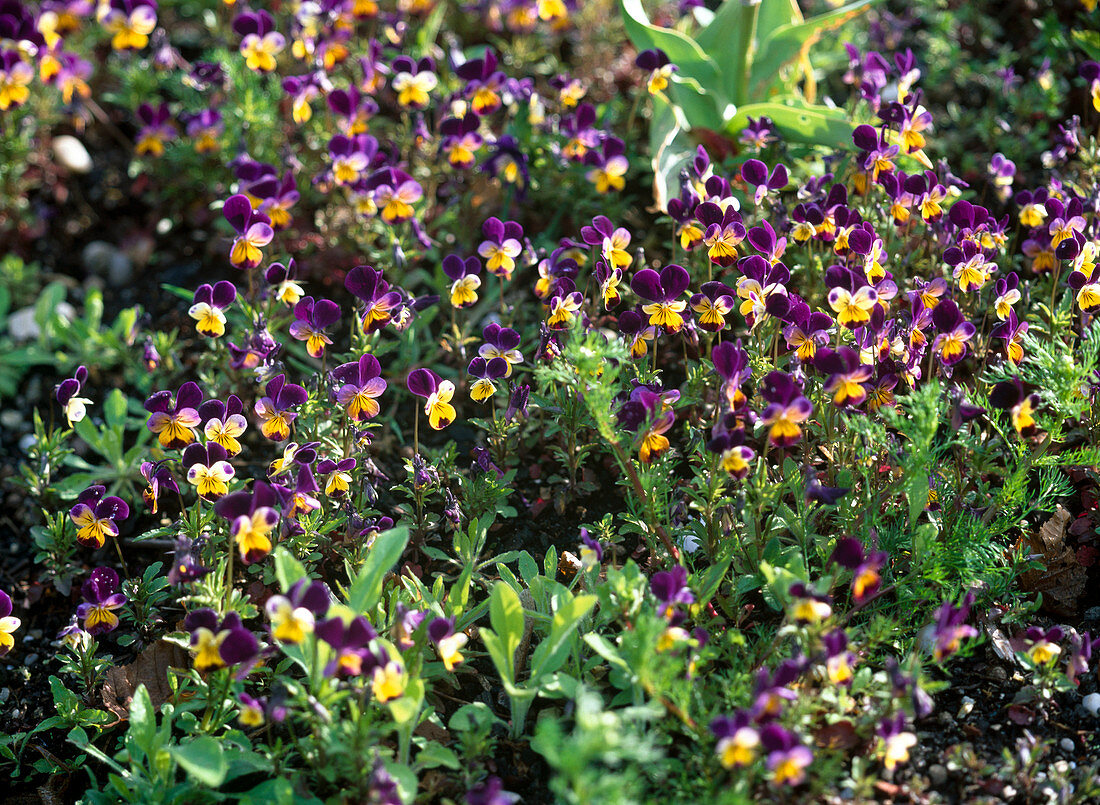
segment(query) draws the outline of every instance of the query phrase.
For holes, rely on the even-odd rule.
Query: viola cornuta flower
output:
[[[289,330],[291,336],[297,340],[306,342],[307,353],[314,358],[323,357],[326,345],[331,345],[332,341],[328,334],[327,329],[336,323],[341,315],[339,306],[333,301],[326,299],[315,300],[308,296],[301,299],[295,306],[294,311],[295,321],[291,323]]]
[[[235,285],[228,281],[220,281],[212,286],[206,283],[199,286],[193,297],[193,304],[188,311],[188,315],[196,321],[196,330],[202,335],[215,338],[225,334],[226,317],[223,311],[235,301],[237,294]]]
[[[268,216],[254,210],[247,196],[240,193],[227,199],[223,208],[223,215],[237,233],[230,250],[230,263],[238,268],[249,269],[258,266],[263,258],[262,248],[272,241],[274,234]]]
[[[351,471],[356,468],[357,462],[356,458],[349,457],[338,461],[331,459],[324,459],[318,462],[317,471],[325,478],[324,490],[326,495],[336,498],[342,498],[349,492],[352,480]]]
[[[464,260],[456,255],[447,255],[442,262],[442,269],[444,273],[452,282],[450,289],[450,300],[452,305],[457,308],[463,308],[468,307],[476,303],[478,299],[477,291],[481,285],[481,263],[478,257],[474,256]]]
[[[850,347],[842,346],[836,351],[826,348],[819,350],[814,361],[815,368],[827,375],[823,390],[833,395],[833,403],[839,407],[858,407],[867,399],[866,383],[870,380],[873,373],[873,366],[861,362],[859,353]]]
[[[114,50],[140,50],[148,44],[150,35],[156,26],[157,20],[157,4],[151,0],[111,0],[102,19],[103,25],[112,36],[111,45]]]
[[[217,613],[210,609],[201,609],[188,613],[184,623],[185,630],[191,633],[191,649],[194,654],[194,668],[202,674],[235,665],[244,665],[243,673],[260,654],[259,643],[251,631],[243,627],[240,617],[236,612],[230,612],[219,622]]]
[[[959,607],[953,607],[949,601],[945,601],[938,610],[933,632],[933,656],[937,661],[941,661],[959,650],[962,640],[975,637],[979,634],[976,629],[966,623],[975,597],[973,591],[968,591]]]
[[[228,493],[229,483],[235,475],[234,469],[227,460],[228,454],[225,448],[217,442],[210,442],[206,445],[191,444],[184,449],[181,463],[187,471],[187,480],[196,487],[197,494],[206,501],[215,501]]]
[[[357,266],[350,271],[345,279],[345,288],[367,305],[362,318],[362,327],[367,334],[375,332],[385,326],[391,319],[394,311],[402,302],[402,294],[390,289],[389,283],[382,278],[382,271],[369,266]]]
[[[427,108],[430,103],[430,94],[438,84],[438,77],[434,71],[435,67],[432,58],[424,57],[416,61],[406,56],[399,56],[391,65],[392,74],[391,85],[397,96],[398,104],[402,107],[415,110]]]
[[[88,378],[88,369],[82,365],[77,368],[73,377],[64,380],[54,388],[55,398],[60,405],[70,427],[83,420],[86,415],[86,406],[91,403],[90,399],[77,396],[81,391]]]
[[[624,155],[625,143],[617,137],[611,136],[604,140],[601,151],[590,151],[585,158],[585,163],[593,167],[586,174],[586,178],[594,184],[597,192],[603,194],[612,191],[622,191],[625,186],[625,175],[629,167],[629,163]]]
[[[153,514],[158,513],[159,500],[163,491],[168,490],[179,494],[179,487],[171,472],[168,459],[163,459],[157,462],[143,462],[140,467],[140,471],[147,484],[142,494],[144,503],[149,511]]]
[[[430,426],[436,430],[441,430],[453,422],[457,415],[456,410],[450,403],[456,388],[451,381],[443,379],[430,369],[421,368],[411,371],[407,379],[407,386],[410,392],[425,400],[424,411],[428,417]]]
[[[1036,393],[1027,393],[1019,377],[1014,378],[997,383],[990,392],[990,405],[999,409],[1009,411],[1012,423],[1017,432],[1022,436],[1030,436],[1035,432],[1037,425],[1033,415],[1040,403],[1040,396]]]
[[[479,356],[472,359],[468,366],[468,374],[475,379],[470,388],[470,396],[476,402],[484,402],[492,397],[497,391],[495,381],[506,376],[509,366],[508,362],[504,358],[498,357],[487,360]]]
[[[948,300],[938,304],[932,311],[932,319],[939,333],[933,342],[932,349],[939,357],[944,367],[949,367],[960,361],[967,354],[967,347],[976,332],[976,327],[964,318],[958,307],[953,301]]]
[[[247,11],[240,14],[233,20],[233,30],[243,38],[240,44],[240,54],[245,57],[247,67],[251,70],[265,73],[274,71],[277,67],[276,58],[286,46],[285,37],[276,30],[272,16],[265,9],[256,12]]]
[[[760,740],[759,731],[753,726],[750,714],[745,711],[738,711],[732,716],[718,716],[710,724],[711,733],[718,739],[715,751],[722,766],[727,769],[742,768],[751,764],[756,758],[759,750]]]
[[[279,523],[279,515],[275,507],[279,505],[279,496],[274,487],[262,481],[256,481],[251,492],[242,490],[221,498],[215,505],[214,509],[217,514],[230,522],[230,532],[245,564],[252,564],[264,558],[272,549],[271,534]]]
[[[471,111],[462,116],[446,118],[440,125],[441,140],[439,149],[446,154],[448,162],[454,167],[467,170],[475,165],[477,153],[485,142],[478,132],[480,124],[478,116]]]
[[[135,153],[139,155],[162,156],[165,151],[165,144],[177,137],[177,130],[171,119],[170,110],[165,102],[154,108],[149,103],[142,103],[137,110],[137,116],[142,123],[142,127],[137,136],[135,146]]]
[[[900,763],[909,761],[909,750],[917,744],[917,736],[907,730],[907,720],[904,713],[899,712],[892,718],[884,719],[876,728],[876,734],[883,740],[883,765],[888,770],[893,770]]]
[[[659,274],[653,269],[645,268],[638,271],[631,281],[631,289],[650,304],[643,305],[642,310],[649,318],[649,324],[662,328],[669,334],[678,332],[683,326],[685,321],[684,312],[688,304],[679,298],[690,284],[690,274],[681,266],[673,264],[664,267]]]
[[[484,239],[478,247],[478,254],[486,260],[486,271],[509,281],[516,266],[516,261],[523,249],[522,243],[523,233],[522,227],[514,221],[503,222],[495,217],[491,217],[484,222],[482,229]]]
[[[749,159],[741,166],[741,178],[749,185],[755,188],[754,195],[754,201],[758,206],[771,191],[778,191],[786,187],[789,181],[788,172],[783,164],[777,164],[769,174],[766,163],[756,159]]]
[[[805,770],[813,760],[812,750],[800,743],[798,737],[793,733],[773,722],[763,726],[760,731],[761,746],[767,753],[767,765],[773,775],[773,782],[784,785],[799,785],[805,778]]]
[[[286,440],[290,434],[291,426],[298,414],[290,409],[298,407],[307,401],[309,395],[302,386],[287,383],[285,375],[279,374],[267,383],[265,390],[265,396],[256,402],[254,408],[256,414],[261,420],[261,431],[264,436],[276,442]]]
[[[5,656],[14,646],[15,642],[12,636],[22,623],[19,618],[12,616],[13,604],[11,597],[4,591],[0,590],[0,657]]]
[[[372,676],[375,670],[380,670],[385,660],[376,650],[372,650],[371,645],[377,638],[377,634],[366,618],[360,615],[346,621],[339,615],[317,623],[314,630],[316,635],[335,651],[335,656],[324,669],[324,674],[329,677]]]
[[[102,486],[96,485],[86,489],[78,496],[76,504],[70,509],[69,517],[77,528],[77,541],[82,545],[96,549],[103,547],[107,537],[118,537],[118,523],[129,516],[129,506],[122,499],[115,496],[105,496],[106,489]]]
[[[761,395],[769,403],[761,414],[761,422],[769,427],[768,438],[774,447],[788,447],[798,443],[802,437],[801,423],[806,421],[813,412],[813,405],[802,393],[801,387],[791,375],[778,371],[773,371],[764,378],[761,389]]]
[[[84,630],[95,637],[112,631],[119,625],[119,617],[114,613],[128,602],[128,598],[120,592],[120,581],[117,573],[109,567],[100,567],[93,571],[90,578],[82,584],[81,591],[84,601],[77,609],[77,617],[84,621]]]
[[[461,652],[469,640],[465,633],[455,631],[453,618],[434,618],[428,626],[429,639],[435,644],[447,671],[453,671],[455,666],[465,660]]]

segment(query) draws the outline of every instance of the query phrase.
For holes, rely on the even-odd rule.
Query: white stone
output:
[[[1100,716],[1100,693],[1093,692],[1087,695],[1082,699],[1082,704],[1089,713],[1094,717]]]
[[[92,170],[93,164],[92,158],[81,141],[70,135],[61,135],[54,138],[52,143],[54,154],[59,164],[70,171],[80,174],[87,174]]]

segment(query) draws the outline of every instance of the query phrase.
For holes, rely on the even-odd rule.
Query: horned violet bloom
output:
[[[509,366],[508,362],[503,358],[493,358],[487,361],[479,356],[472,359],[468,366],[468,373],[474,380],[470,387],[470,397],[477,402],[483,402],[491,398],[498,391],[494,381],[506,376]]]
[[[671,64],[667,55],[663,50],[654,48],[640,52],[635,60],[636,66],[649,72],[647,79],[647,89],[650,94],[655,95],[666,90],[672,74],[677,68]]]
[[[960,361],[966,355],[968,342],[973,338],[976,331],[975,325],[966,320],[956,304],[952,301],[948,300],[938,304],[932,311],[932,319],[939,333],[933,342],[932,349],[938,355],[944,367],[949,367]]]
[[[343,677],[369,675],[384,662],[370,646],[377,639],[378,635],[365,617],[361,615],[346,621],[340,616],[332,617],[315,625],[315,634],[335,651],[335,656],[324,669],[325,676],[330,677],[339,676]]]
[[[297,417],[297,413],[290,410],[306,402],[308,395],[305,389],[299,385],[287,383],[285,375],[280,374],[270,380],[265,388],[265,396],[256,402],[254,408],[256,415],[262,420],[261,431],[265,437],[277,442],[289,438],[291,425]]]
[[[317,471],[325,478],[324,489],[326,495],[336,498],[344,497],[349,492],[352,480],[351,471],[356,468],[358,461],[354,458],[350,457],[337,461],[330,459],[324,459],[318,462]]]
[[[170,112],[166,103],[162,103],[156,108],[146,103],[142,103],[137,110],[137,115],[142,124],[142,128],[137,135],[135,147],[135,153],[139,155],[146,154],[155,157],[163,156],[165,150],[165,144],[177,136],[177,131],[171,120]]]
[[[187,314],[196,321],[196,330],[202,335],[215,338],[225,334],[226,317],[223,311],[235,301],[238,292],[232,282],[220,281],[213,285],[206,283],[200,285],[195,292],[192,305]]]
[[[718,740],[715,751],[722,766],[727,769],[740,768],[750,765],[757,756],[760,739],[759,731],[753,726],[750,714],[745,711],[738,711],[732,716],[718,716],[710,723],[710,730]]]
[[[238,268],[247,269],[257,267],[263,258],[261,248],[270,243],[274,236],[269,217],[254,210],[247,196],[240,193],[227,199],[223,208],[223,215],[237,234],[230,251],[230,263]]]
[[[883,765],[888,770],[893,770],[900,763],[909,761],[909,750],[917,744],[917,736],[906,730],[907,723],[905,713],[899,712],[895,717],[886,719],[880,723],[876,729],[876,734],[882,739],[883,759]]]
[[[501,277],[506,280],[510,279],[516,266],[516,259],[521,253],[523,248],[521,240],[523,233],[522,227],[514,221],[503,222],[495,217],[490,217],[483,225],[482,230],[484,238],[478,248],[478,254],[486,260],[486,270],[490,273]]]
[[[800,743],[796,735],[774,722],[763,726],[760,731],[761,744],[767,753],[767,765],[773,774],[773,781],[778,784],[797,785],[804,781],[806,768],[812,762],[813,756],[810,749]]]
[[[168,465],[168,459],[155,462],[143,462],[140,467],[140,472],[146,483],[146,488],[142,491],[143,500],[150,513],[157,514],[160,496],[163,490],[170,490],[178,494],[179,488]]]
[[[54,388],[55,397],[63,412],[70,427],[84,419],[86,415],[86,405],[92,403],[90,399],[77,396],[81,392],[83,384],[87,381],[88,371],[84,365],[77,367],[73,377],[65,379]]]
[[[428,56],[416,61],[406,56],[399,56],[391,66],[393,77],[391,83],[397,95],[398,104],[405,108],[417,110],[426,108],[430,102],[430,94],[438,84],[438,77],[434,71],[434,62]]]
[[[251,70],[262,72],[273,72],[276,68],[276,56],[284,49],[286,42],[285,37],[274,29],[274,19],[265,9],[257,12],[248,11],[242,13],[233,20],[233,30],[243,38],[240,44],[240,52],[245,58],[247,67]]]
[[[216,442],[211,442],[204,446],[199,444],[188,445],[184,450],[181,463],[187,471],[187,480],[194,485],[199,496],[208,501],[214,501],[228,493],[228,485],[236,473],[227,460],[228,454],[224,447]]]
[[[244,406],[239,397],[231,394],[224,402],[220,400],[210,400],[203,403],[199,410],[200,418],[205,421],[203,432],[206,439],[221,446],[230,457],[236,456],[242,449],[239,438],[247,428],[247,421],[243,414]]]
[[[764,378],[760,394],[769,403],[761,415],[761,422],[769,427],[768,437],[771,444],[777,447],[787,447],[798,443],[802,437],[801,424],[813,413],[813,405],[802,393],[801,387],[791,375],[778,371],[773,371]]]
[[[326,299],[315,300],[310,295],[301,299],[295,306],[294,311],[295,321],[291,323],[289,330],[291,336],[299,341],[305,341],[307,353],[315,359],[324,356],[325,347],[333,343],[326,330],[337,322],[341,315],[339,306],[333,301]]]
[[[78,496],[76,504],[70,509],[69,517],[77,528],[77,541],[82,545],[96,549],[103,547],[108,536],[118,537],[118,523],[129,516],[129,508],[125,501],[115,496],[103,496],[106,491],[104,486],[96,485],[86,489]]]
[[[935,660],[941,661],[959,650],[962,640],[975,637],[979,634],[976,629],[966,623],[976,595],[969,590],[959,607],[954,607],[949,601],[945,601],[937,611],[936,621],[932,634],[934,642],[932,654]]]
[[[481,285],[481,279],[479,275],[481,270],[481,261],[476,257],[470,257],[464,260],[456,255],[447,255],[442,262],[442,269],[444,273],[452,282],[450,289],[450,300],[452,305],[457,308],[463,308],[468,307],[476,303],[478,299],[477,291]]]
[[[450,403],[456,388],[451,381],[442,379],[430,369],[420,368],[412,371],[407,378],[407,386],[410,392],[425,400],[424,411],[428,417],[430,426],[436,430],[441,430],[453,422],[457,415],[456,410]]]
[[[349,362],[334,369],[331,375],[334,383],[334,395],[336,402],[344,408],[349,418],[356,422],[361,422],[376,416],[380,410],[377,399],[387,388],[387,382],[380,377],[381,369],[379,362],[373,354],[366,353],[356,362]]]
[[[364,303],[366,307],[362,317],[362,326],[366,334],[373,333],[385,326],[392,319],[393,311],[402,303],[402,295],[396,291],[391,290],[388,282],[382,278],[382,271],[366,265],[353,268],[345,278],[345,288]]]
[[[1008,411],[1013,425],[1017,432],[1022,436],[1030,436],[1035,432],[1037,424],[1034,418],[1034,414],[1040,402],[1040,396],[1036,393],[1027,393],[1022,383],[1018,377],[996,383],[990,393],[990,403],[993,407]]]
[[[113,631],[119,624],[119,617],[114,613],[128,602],[127,597],[120,592],[120,581],[117,573],[109,567],[100,567],[93,571],[90,578],[82,584],[81,591],[84,601],[77,609],[77,617],[84,621],[84,630],[95,636]]]
[[[214,512],[231,523],[230,532],[245,564],[252,564],[264,558],[273,549],[271,534],[279,523],[279,515],[275,508],[279,503],[279,495],[271,485],[257,480],[251,492],[243,490],[223,497],[215,505]]]
[[[502,326],[498,323],[492,322],[483,329],[483,337],[486,341],[478,348],[478,355],[487,361],[491,361],[496,358],[501,358],[506,362],[507,366],[504,377],[511,377],[512,367],[523,363],[524,359],[518,348],[521,339],[519,334],[516,330]]]
[[[151,0],[111,0],[102,21],[108,32],[112,34],[111,45],[114,50],[139,50],[146,46],[157,22],[156,3]]]
[[[640,297],[650,303],[642,306],[642,311],[649,316],[649,323],[655,327],[661,327],[669,334],[677,332],[684,326],[683,312],[687,306],[687,302],[677,298],[689,287],[691,275],[681,266],[673,264],[664,267],[659,274],[654,269],[644,268],[637,272],[631,282],[631,288]]]
[[[243,627],[239,614],[231,611],[219,623],[217,613],[210,609],[200,609],[187,614],[184,623],[184,629],[191,633],[191,650],[194,654],[194,668],[202,674],[239,664],[247,664],[259,656],[260,646],[252,632]]]
[[[0,657],[5,656],[14,646],[15,641],[12,635],[21,625],[20,619],[12,616],[13,604],[11,597],[4,591],[0,590]]]
[[[455,631],[453,618],[436,618],[428,625],[428,634],[431,641],[435,644],[447,671],[453,671],[455,666],[464,660],[461,650],[465,647],[469,637],[464,633]]]

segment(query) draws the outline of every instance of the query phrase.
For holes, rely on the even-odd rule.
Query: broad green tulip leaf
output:
[[[809,104],[803,102],[797,105],[787,105],[776,103],[757,103],[740,107],[737,112],[725,125],[725,133],[733,138],[747,126],[749,117],[758,118],[763,115],[769,117],[786,140],[790,142],[822,145],[837,148],[851,148],[854,125],[844,110]]]
[[[715,63],[694,40],[681,32],[654,25],[650,22],[640,0],[620,0],[624,24],[627,34],[638,50],[661,49],[677,68],[680,74],[695,79],[703,87],[716,88],[720,85],[718,71]]]

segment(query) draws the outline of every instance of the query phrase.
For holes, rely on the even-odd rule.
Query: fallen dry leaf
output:
[[[1077,613],[1077,599],[1084,591],[1088,571],[1078,562],[1074,551],[1067,546],[1065,540],[1067,527],[1072,517],[1066,509],[1059,506],[1053,516],[1039,528],[1039,532],[1026,537],[1026,544],[1031,553],[1038,556],[1044,568],[1027,571],[1020,578],[1021,590],[1040,593],[1043,597],[1043,608],[1052,613],[1063,616],[1071,616]]]
[[[133,694],[139,685],[144,684],[155,708],[170,700],[172,693],[169,683],[169,670],[173,668],[186,669],[190,664],[190,656],[188,652],[176,644],[161,640],[145,649],[134,662],[124,666],[115,666],[108,670],[101,691],[104,706],[122,721],[127,719]]]

